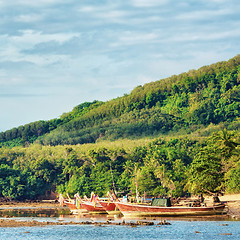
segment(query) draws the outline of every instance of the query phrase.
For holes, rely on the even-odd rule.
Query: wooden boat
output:
[[[119,214],[120,212],[117,208],[115,202],[118,201],[119,201],[116,196],[114,192],[110,193],[109,191],[107,194],[107,198],[98,198],[97,196],[97,203],[99,203],[105,210],[108,214]]]
[[[69,209],[72,214],[78,214],[86,212],[88,212],[84,209],[78,209],[75,203],[66,201],[64,201],[64,203]]]
[[[116,202],[116,204],[118,208],[124,216],[125,217],[137,217],[158,216],[194,216],[211,215],[222,214],[225,207],[225,205],[221,204],[213,206],[206,207],[206,206],[195,207],[183,206],[173,206],[167,207],[146,205],[136,204],[126,203]]]
[[[107,213],[106,211],[101,204],[97,202],[95,203],[89,201],[85,201],[81,203],[81,209],[85,209],[88,212],[93,213],[97,213],[102,214]]]
[[[64,203],[69,209],[72,214],[78,214],[78,210],[75,204],[71,202],[64,201]]]
[[[101,201],[102,200],[98,201],[109,215],[114,215],[121,214],[121,213],[117,207],[115,203],[116,202]]]
[[[86,201],[82,202],[81,203],[80,208],[76,208],[78,207],[72,202],[68,202],[66,201],[64,202],[71,212],[71,213],[75,214],[86,213],[102,213],[102,214],[106,213],[105,209],[98,203],[95,204],[91,202]]]
[[[77,206],[72,202],[64,201],[64,203],[69,209],[70,210],[76,210],[77,208]]]
[[[121,213],[117,207],[115,203],[120,201],[122,199],[118,199],[115,193],[116,192],[111,191],[111,193],[109,192],[107,192],[107,198],[98,198],[97,201],[101,206],[102,204],[102,206],[108,214],[115,215],[121,214]]]
[[[105,211],[109,212],[107,211],[115,211],[116,210],[116,206],[115,202],[101,201],[101,200],[97,202],[105,209]]]
[[[69,197],[69,201],[64,201],[64,202],[68,207],[73,214],[77,214],[85,212],[90,213],[95,213],[93,214],[100,213],[107,213],[100,203],[98,202],[99,200],[98,196],[96,196],[92,191],[91,196],[91,198],[89,199],[85,196],[84,195],[84,200],[81,199],[78,193],[74,195],[75,199],[73,200],[70,199],[70,197]]]

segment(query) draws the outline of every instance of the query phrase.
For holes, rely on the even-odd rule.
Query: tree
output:
[[[79,175],[75,174],[77,175],[73,175],[68,182],[66,182],[64,191],[70,194],[70,196],[74,196],[74,194],[79,193],[80,196],[85,196],[83,195],[89,196],[93,190],[90,185],[90,180],[85,174],[83,175]]]
[[[154,191],[154,190],[158,185],[159,184],[156,178],[155,177],[154,172],[150,169],[148,167],[144,166],[145,167],[142,167],[138,174],[137,178],[136,178],[138,185],[138,191],[140,195],[143,195],[145,193],[149,195],[151,195]]]
[[[211,145],[207,145],[207,146],[201,149],[200,150],[198,155],[194,158],[189,172],[188,185],[188,190],[192,193],[198,193],[215,192],[223,190],[222,187],[224,180],[223,178],[224,176],[223,166],[219,154],[218,148],[215,147],[217,146]]]
[[[235,166],[235,167],[231,169],[231,170],[227,172],[225,176],[226,182],[226,192],[229,193],[239,193],[240,191],[240,160],[238,160],[238,161]]]
[[[67,182],[76,172],[78,172],[79,167],[81,167],[84,161],[78,159],[78,157],[75,151],[71,148],[66,148],[66,158],[63,163],[63,174],[65,174]]]

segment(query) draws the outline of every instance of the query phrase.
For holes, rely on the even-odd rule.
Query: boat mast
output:
[[[135,183],[136,187],[135,185],[136,189],[136,200],[138,203],[139,198],[138,200],[138,190],[137,177],[137,167],[135,164]]]
[[[110,168],[112,179],[113,187],[114,193],[116,196],[116,191],[114,182],[112,170],[111,163],[110,164]]]

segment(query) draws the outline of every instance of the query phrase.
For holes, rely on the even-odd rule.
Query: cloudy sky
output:
[[[106,101],[123,95],[139,85],[164,78],[206,65],[229,59],[240,53],[240,4],[239,0],[113,0],[0,0],[0,118],[0,132],[24,124],[39,120],[46,120],[59,117],[62,113],[71,111],[73,107],[83,102],[97,100]]]

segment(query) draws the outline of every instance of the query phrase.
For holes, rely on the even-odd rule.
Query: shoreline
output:
[[[106,221],[100,222],[88,221],[90,220],[82,221],[65,221],[61,220],[53,221],[48,221],[26,220],[14,219],[14,216],[7,216],[7,214],[0,218],[0,227],[29,227],[40,226],[40,227],[52,225],[84,225],[89,224],[98,226],[107,225],[128,225],[132,226],[145,225],[157,225],[152,223],[152,219],[144,220],[136,219],[134,223],[130,220],[122,220],[122,222],[111,220],[107,218]],[[65,207],[60,207],[58,202],[49,200],[39,201],[16,202],[12,201],[6,202],[0,202],[0,210],[3,214],[6,211],[18,211],[20,210],[29,211],[33,210],[37,212],[43,210],[49,209],[54,211],[69,210]],[[216,220],[225,220],[229,221],[234,220],[240,221],[240,193],[235,195],[231,195],[221,196],[220,199],[221,201],[226,202],[228,212],[223,215],[216,215]],[[181,218],[182,219],[188,219],[204,221],[205,220],[214,219],[213,215],[212,217],[196,218],[194,219],[189,216],[189,218]],[[181,219],[176,217],[173,218],[166,218],[167,220]],[[206,201],[210,202],[210,198],[206,197]],[[154,221],[158,221],[155,218]]]
[[[220,201],[226,203],[226,207],[228,210],[227,214],[230,218],[238,220],[240,220],[240,194],[225,194],[227,195],[219,196]],[[205,200],[210,202],[212,201],[211,197],[206,197]]]

